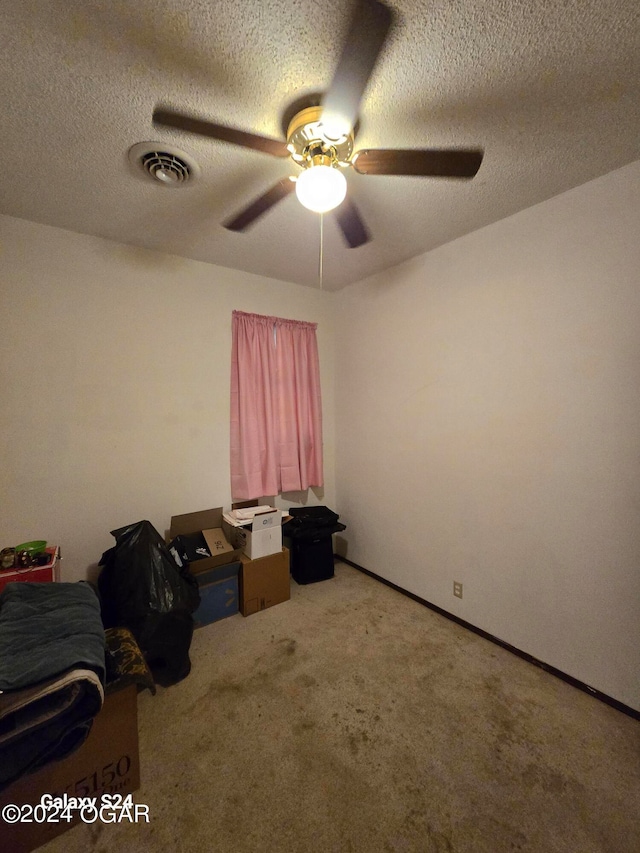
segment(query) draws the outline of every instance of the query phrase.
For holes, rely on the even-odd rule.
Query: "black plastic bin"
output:
[[[338,515],[325,506],[304,508],[290,508],[289,513],[293,518],[283,526],[283,535],[290,550],[290,559],[291,575],[298,584],[307,584],[329,579],[334,576],[333,546],[332,537],[334,533],[346,530],[346,525],[338,522]]]

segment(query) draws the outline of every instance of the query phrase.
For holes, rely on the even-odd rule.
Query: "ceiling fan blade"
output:
[[[278,157],[288,157],[290,153],[283,141],[251,133],[235,128],[161,108],[157,108],[153,114],[152,120],[154,125],[159,125],[213,138],[225,142],[245,147]]]
[[[253,225],[257,219],[267,212],[280,201],[282,200],[295,190],[295,182],[288,178],[284,178],[279,181],[266,192],[255,200],[237,215],[223,223],[224,228],[232,231],[241,232]]]
[[[475,149],[460,150],[434,149],[415,150],[387,149],[357,151],[351,162],[356,171],[361,174],[436,177],[471,178],[477,173],[483,158],[483,151]]]
[[[339,62],[329,89],[323,101],[322,123],[326,133],[333,139],[348,133],[355,124],[358,116],[359,106],[376,63],[393,22],[393,11],[379,0],[358,0]]]
[[[335,211],[336,219],[344,237],[350,248],[356,248],[363,245],[371,240],[371,236],[354,202],[348,196],[343,202]]]

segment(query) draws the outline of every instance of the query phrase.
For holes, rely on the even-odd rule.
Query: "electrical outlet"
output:
[[[461,599],[463,598],[463,583],[455,581],[453,583],[453,595]]]

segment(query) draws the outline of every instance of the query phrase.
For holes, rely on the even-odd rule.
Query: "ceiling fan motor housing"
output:
[[[301,111],[291,120],[287,133],[287,146],[294,161],[304,167],[311,165],[317,157],[329,158],[331,163],[337,165],[348,165],[354,146],[354,136],[353,131],[337,139],[333,139],[328,136],[321,122],[322,108],[318,106],[312,106]]]

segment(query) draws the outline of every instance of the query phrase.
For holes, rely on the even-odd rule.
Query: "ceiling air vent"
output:
[[[132,163],[140,168],[153,180],[166,186],[183,186],[197,176],[199,169],[194,160],[185,152],[162,143],[138,143],[129,150],[129,158]]]

